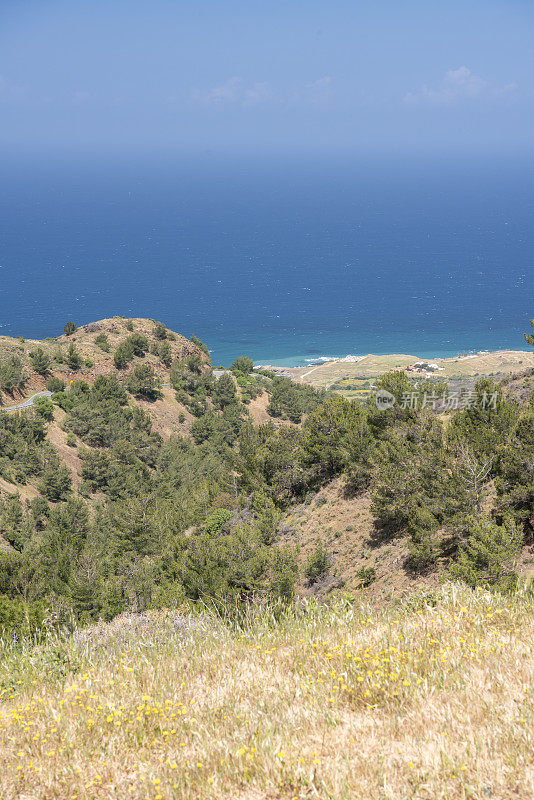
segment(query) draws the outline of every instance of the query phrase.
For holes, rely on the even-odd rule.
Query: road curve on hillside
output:
[[[51,397],[53,393],[49,391],[43,391],[37,393],[33,395],[29,398],[21,403],[13,406],[5,406],[0,405],[0,411],[6,411],[19,410],[31,407],[34,405],[34,400],[39,397]],[[171,386],[170,382],[162,385],[162,387],[169,387]]]
[[[0,410],[9,411],[14,410],[18,410],[31,407],[34,405],[34,400],[39,397],[51,397],[53,392],[47,391],[43,391],[37,393],[33,395],[29,398],[21,403],[14,406],[4,407],[0,405]]]

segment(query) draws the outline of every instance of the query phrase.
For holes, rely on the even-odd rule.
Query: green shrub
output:
[[[166,327],[162,322],[158,322],[153,329],[153,334],[156,339],[163,340],[167,339],[167,331]]]
[[[477,517],[470,517],[467,522],[465,538],[461,544],[456,562],[451,564],[449,571],[452,577],[461,579],[474,588],[478,585],[502,591],[511,591],[517,586],[516,567],[524,536],[522,526],[515,523],[511,517],[505,518],[502,524],[498,524],[487,515],[481,515]]]
[[[16,637],[17,640],[34,635],[38,631],[42,628],[42,624],[45,617],[45,610],[44,605],[40,602],[26,602],[21,599],[12,599],[4,595],[0,595],[0,637]]]
[[[70,472],[65,465],[51,463],[45,468],[39,490],[44,497],[52,502],[57,502],[66,499],[71,489],[71,477]]]
[[[327,575],[331,565],[331,559],[324,545],[320,540],[313,551],[309,556],[305,563],[304,570],[304,574],[310,586]]]
[[[149,350],[149,343],[147,338],[141,334],[137,333],[133,333],[116,348],[114,355],[114,359],[115,365],[118,369],[122,369],[126,367],[128,363],[132,361],[134,357],[143,357]]]
[[[162,362],[166,367],[170,367],[172,362],[172,350],[170,345],[166,340],[160,343],[157,354]]]
[[[0,390],[12,393],[15,389],[19,389],[23,387],[26,378],[21,359],[16,356],[10,356],[5,360],[0,362]]]
[[[66,361],[67,366],[72,370],[75,371],[79,370],[83,362],[73,342],[71,342],[67,350]]]
[[[249,358],[245,356],[238,356],[230,368],[232,372],[236,373],[240,373],[247,374],[253,371],[254,367],[254,362]]]
[[[47,391],[54,393],[59,392],[63,392],[65,389],[65,382],[59,378],[53,376],[48,379],[46,383],[46,387]]]
[[[270,399],[267,411],[271,416],[287,419],[295,423],[299,423],[304,413],[310,413],[316,409],[325,398],[324,390],[319,391],[312,387],[297,384],[289,378],[273,376],[271,387],[269,391]]]
[[[110,349],[110,346],[107,335],[104,333],[100,333],[94,340],[96,345],[104,352],[109,353]]]
[[[204,527],[205,533],[211,536],[219,534],[222,528],[233,516],[233,512],[227,509],[219,508],[214,511],[206,520]]]
[[[128,390],[133,394],[148,400],[155,401],[160,395],[160,382],[155,373],[153,367],[149,364],[141,364],[136,366],[132,374],[127,381]]]
[[[41,375],[45,375],[48,373],[50,365],[50,356],[44,351],[42,347],[38,347],[37,349],[29,353],[29,356],[34,370]]]
[[[356,572],[356,576],[360,582],[360,586],[367,587],[371,585],[376,579],[376,570],[372,567],[363,567]]]
[[[53,419],[54,409],[54,405],[48,398],[43,396],[40,396],[34,399],[34,408],[37,415],[42,419],[46,421],[50,421]]]

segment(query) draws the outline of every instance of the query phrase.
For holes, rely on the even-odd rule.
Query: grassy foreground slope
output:
[[[435,593],[419,594],[403,604],[380,609],[339,600],[324,606],[304,602],[281,613],[277,621],[267,607],[252,607],[242,626],[228,625],[208,614],[193,617],[176,612],[149,612],[134,623],[132,614],[85,630],[70,639],[6,656],[0,668],[0,796],[6,800],[117,798],[161,800],[169,798],[220,798],[243,800],[306,798],[434,798],[532,798],[534,790],[533,608],[531,598],[518,593],[507,598],[448,584]]]

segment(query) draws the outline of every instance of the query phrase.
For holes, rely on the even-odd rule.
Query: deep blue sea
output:
[[[57,335],[70,318],[79,324],[114,315],[153,317],[189,337],[193,332],[208,343],[214,363],[227,364],[242,352],[260,363],[298,365],[323,356],[396,352],[428,357],[480,349],[522,348],[529,318],[534,316],[534,163],[524,158],[327,157],[223,157],[208,153],[202,156],[18,158],[0,164],[0,334],[40,337]]]

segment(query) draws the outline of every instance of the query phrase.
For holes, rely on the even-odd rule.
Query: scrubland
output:
[[[143,800],[214,798],[245,800],[305,798],[418,798],[531,798],[534,794],[533,598],[522,591],[506,597],[445,583],[443,587],[385,607],[361,604],[353,598],[337,598],[327,605],[305,600],[288,607],[256,605],[237,621],[206,611],[179,610],[129,614],[64,637],[54,633],[37,646],[4,643],[0,663],[0,797],[4,800],[34,800],[108,798]]]

